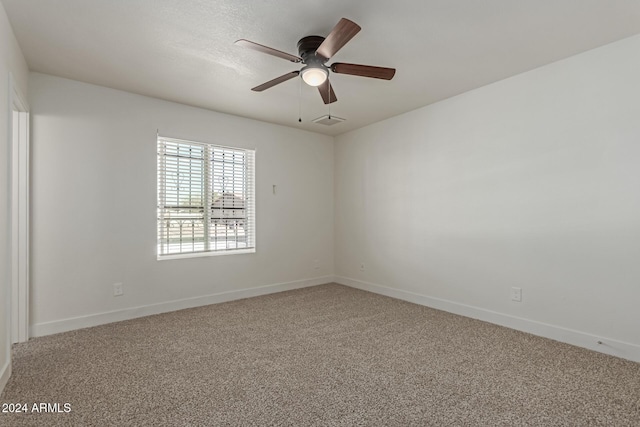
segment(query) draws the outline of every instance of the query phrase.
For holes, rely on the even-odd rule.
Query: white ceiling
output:
[[[640,0],[349,0],[54,0],[2,0],[17,38],[31,70],[228,113],[332,135],[336,135],[632,35],[640,33]],[[398,73],[389,81],[334,74],[330,77],[339,101],[331,105],[331,113],[347,121],[330,127],[309,122],[329,111],[314,88],[300,84],[296,78],[260,93],[249,89],[299,67],[294,63],[233,45],[234,40],[244,38],[297,55],[296,42],[305,35],[327,35],[342,16],[357,22],[363,29],[331,61],[395,67]],[[298,123],[300,87],[303,124]]]

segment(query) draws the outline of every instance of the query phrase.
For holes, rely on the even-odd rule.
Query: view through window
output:
[[[255,247],[254,176],[254,151],[197,142],[158,137],[158,207],[157,212],[158,256],[213,252],[252,251]]]

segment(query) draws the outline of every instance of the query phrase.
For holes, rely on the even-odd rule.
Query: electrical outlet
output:
[[[113,295],[114,297],[118,296],[122,296],[124,294],[123,287],[123,283],[114,283],[113,286]]]
[[[511,290],[511,300],[517,302],[521,302],[522,300],[522,289],[518,287],[512,287]]]
[[[360,271],[365,271],[365,263],[363,262],[361,263],[360,264]]]
[[[318,259],[317,259],[315,260],[314,261],[314,269],[316,270],[320,269],[320,264]]]

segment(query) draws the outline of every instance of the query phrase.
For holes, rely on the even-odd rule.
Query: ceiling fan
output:
[[[299,56],[292,55],[245,39],[236,40],[235,44],[244,47],[291,61],[295,63],[301,63],[305,65],[298,71],[293,71],[276,78],[253,88],[251,90],[260,92],[300,75],[306,84],[317,87],[325,104],[336,102],[337,98],[328,79],[329,71],[339,74],[346,74],[365,77],[391,80],[395,73],[395,69],[382,67],[337,62],[330,65],[325,65],[337,52],[361,30],[361,26],[343,17],[326,38],[319,36],[307,36],[299,40],[297,45]]]

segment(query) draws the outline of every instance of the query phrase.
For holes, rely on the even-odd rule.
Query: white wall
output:
[[[141,315],[294,287],[329,282],[333,273],[333,138],[326,136],[186,106],[33,72],[30,77],[32,124],[32,203],[31,314],[32,333],[39,335]],[[219,256],[156,261],[156,129],[164,136],[256,149],[257,252],[253,254]],[[112,297],[112,285],[123,281],[125,296]],[[288,284],[258,291],[235,292],[256,287],[284,283]],[[197,299],[142,309],[134,308],[189,298]],[[196,297],[231,292],[202,300]],[[272,184],[277,184],[277,195],[272,194]]]
[[[10,204],[11,194],[10,165],[11,159],[9,127],[9,73],[12,74],[16,85],[22,93],[26,95],[27,89],[28,71],[25,60],[19,47],[7,18],[3,5],[0,2],[0,392],[1,392],[10,373],[10,307],[9,303],[11,270],[11,235],[10,216],[11,208]]]
[[[640,36],[635,36],[343,135],[336,138],[336,231],[335,252],[338,281],[507,325],[640,361],[640,54]],[[510,302],[510,287],[522,287],[522,303]]]

